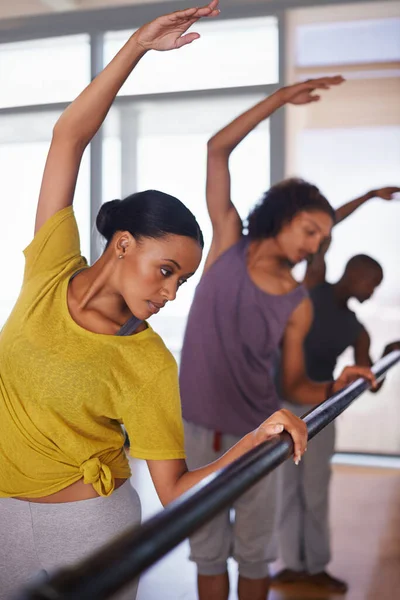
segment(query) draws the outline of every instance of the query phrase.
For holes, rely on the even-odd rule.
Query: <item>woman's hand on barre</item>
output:
[[[306,423],[285,408],[276,412],[259,426],[253,433],[254,447],[266,441],[286,430],[291,436],[294,444],[294,460],[297,465],[300,461],[302,456],[307,448],[308,433]]]
[[[179,48],[192,42],[200,37],[199,33],[193,32],[184,35],[187,30],[196,22],[201,18],[208,17],[214,17],[218,15],[220,11],[218,9],[219,0],[213,0],[208,5],[198,8],[190,8],[159,17],[147,24],[143,26],[134,34],[138,43],[145,51],[150,50],[166,51]]]
[[[255,430],[246,435],[217,460],[200,468],[189,471],[184,459],[166,460],[147,460],[149,471],[160,500],[164,506],[182,494],[208,476],[222,468],[226,467],[256,446],[275,437],[285,430],[291,435],[294,443],[294,462],[298,464],[307,447],[308,433],[306,423],[287,410],[283,409],[276,412],[264,422]]]

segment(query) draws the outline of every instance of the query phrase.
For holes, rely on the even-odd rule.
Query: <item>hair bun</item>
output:
[[[115,218],[116,212],[119,207],[121,200],[116,199],[102,204],[96,219],[96,226],[100,234],[105,237],[108,241],[112,236],[116,230],[115,227]]]

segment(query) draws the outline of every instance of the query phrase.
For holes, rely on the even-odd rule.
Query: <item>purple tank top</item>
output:
[[[273,295],[262,291],[252,282],[248,274],[246,261],[248,238],[244,238],[221,256],[203,277],[199,283],[189,315],[182,351],[180,370],[180,383],[183,415],[184,419],[212,430],[235,435],[244,435],[254,429],[281,406],[274,382],[274,374],[279,347],[288,318],[301,301],[308,295],[301,285],[286,295]]]

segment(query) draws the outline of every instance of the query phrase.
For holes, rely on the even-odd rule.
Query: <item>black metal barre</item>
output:
[[[125,585],[133,580],[219,512],[230,505],[254,484],[286,460],[293,453],[293,443],[288,433],[284,432],[275,439],[259,445],[227,467],[208,477],[142,525],[128,530],[104,548],[74,567],[58,571],[47,581],[40,582],[22,592],[15,600],[102,600],[110,597]],[[371,385],[366,380],[358,379],[316,407],[304,416],[311,439],[339,415]],[[375,363],[372,369],[379,382],[388,370],[400,361],[400,351],[394,351]]]

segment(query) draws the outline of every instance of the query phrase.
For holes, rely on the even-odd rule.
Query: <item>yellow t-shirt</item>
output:
[[[87,265],[80,253],[79,235],[72,207],[58,212],[44,224],[24,253],[26,260],[23,284],[19,298],[0,335],[0,497],[41,497],[57,492],[83,477],[102,496],[109,496],[114,488],[114,478],[130,477],[130,468],[123,449],[124,436],[120,423],[125,425],[130,438],[132,456],[143,459],[171,459],[184,458],[183,432],[176,362],[158,335],[149,327],[142,332],[126,337],[93,333],[79,326],[71,317],[67,303],[67,288],[71,275]]]

